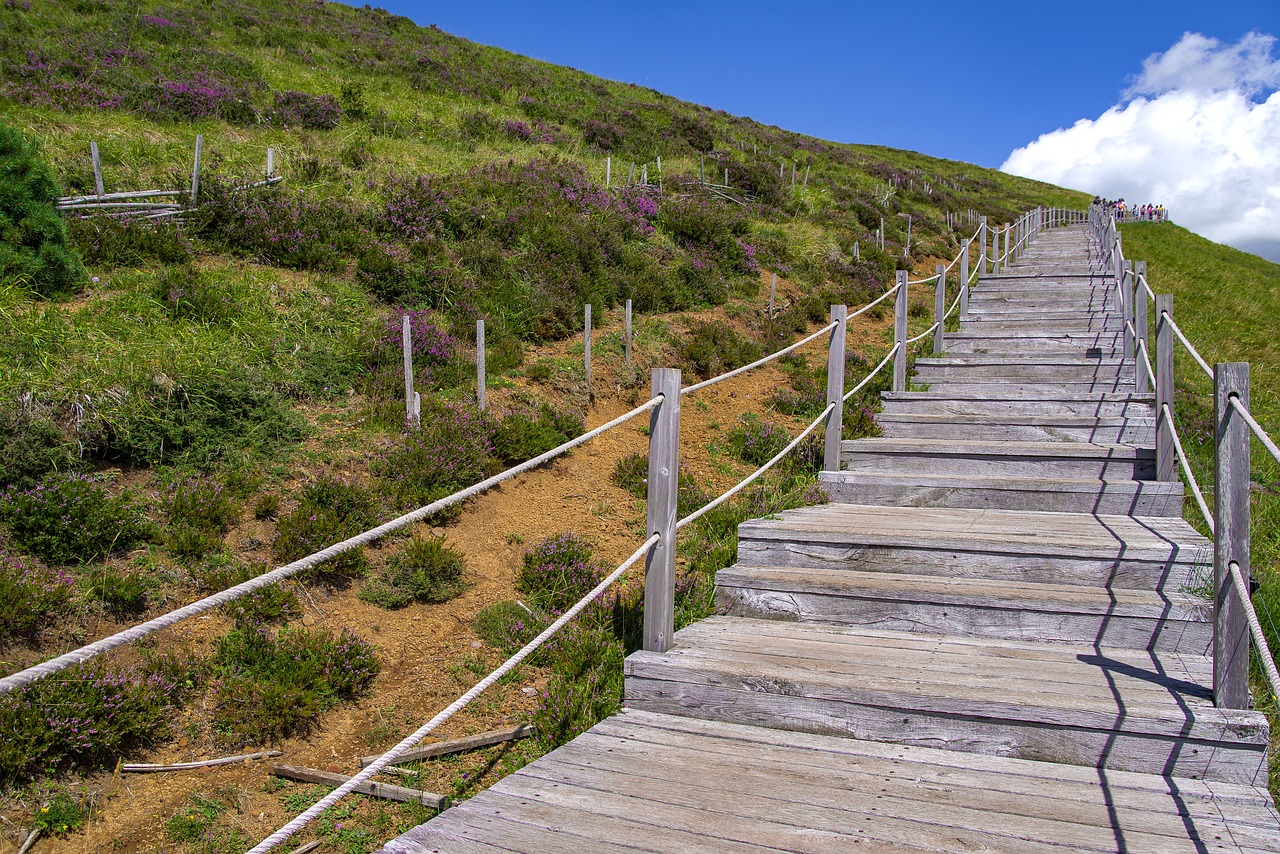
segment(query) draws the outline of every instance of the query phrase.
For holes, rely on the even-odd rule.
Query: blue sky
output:
[[[1083,3],[829,2],[575,3],[502,0],[442,3],[390,0],[385,9],[471,40],[618,80],[645,85],[673,96],[829,140],[883,145],[1005,169],[1106,196],[1173,204],[1174,218],[1205,235],[1280,261],[1280,154],[1258,158],[1254,149],[1280,149],[1280,49],[1280,0]],[[1205,93],[1234,87],[1240,96],[1234,105],[1173,102],[1183,88]],[[1215,207],[1206,196],[1218,185],[1247,189],[1257,200]],[[1199,80],[1197,68],[1218,63],[1239,72],[1227,83]],[[1223,125],[1218,135],[1202,127],[1192,148],[1178,134],[1197,117]],[[1160,74],[1143,70],[1159,54],[1167,55]],[[1261,53],[1241,48],[1251,33],[1260,37]],[[1200,164],[1211,164],[1218,172],[1191,175]],[[1152,137],[1168,136],[1168,146],[1149,146]],[[1260,87],[1238,81],[1262,79]]]

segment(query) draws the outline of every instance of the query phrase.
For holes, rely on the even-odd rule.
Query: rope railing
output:
[[[939,328],[940,324],[936,322],[923,332],[914,337],[906,339],[905,344],[910,344],[918,342],[934,332]]]
[[[1141,362],[1152,387],[1157,383],[1156,375],[1148,353],[1146,341],[1141,338],[1137,338],[1138,348],[1142,358]]]
[[[886,299],[897,294],[901,286],[896,284],[895,286],[865,306],[847,315],[846,321],[850,320],[870,310],[870,309]]]
[[[1229,400],[1230,405],[1240,414],[1255,436],[1274,459],[1280,464],[1280,449],[1267,433],[1256,420],[1246,406],[1242,403],[1238,397],[1232,396]]]
[[[303,812],[256,845],[247,854],[264,854],[288,839],[322,813],[389,765],[454,715],[534,652],[610,587],[661,539],[656,533],[651,536],[611,573],[542,632],[446,708],[421,727]]]
[[[1168,312],[1163,312],[1162,317],[1166,319],[1175,335],[1205,374],[1211,379],[1215,376],[1212,369],[1176,323]]]
[[[834,321],[809,336],[789,346],[746,365],[693,385],[681,389],[680,394],[683,396],[711,386],[754,369],[777,359],[793,351],[832,330],[838,325],[838,321]]]
[[[1238,562],[1230,561],[1228,566],[1234,589],[1242,602],[1252,638],[1259,654],[1266,679],[1275,697],[1280,698],[1280,672],[1278,672],[1265,635],[1261,626]]]
[[[852,389],[843,395],[842,402],[846,402],[856,393],[864,387],[891,361],[898,351],[901,345],[895,343],[874,370]]]
[[[15,690],[101,654],[229,602],[318,565],[332,558],[377,540],[397,530],[471,498],[507,480],[537,467],[655,407],[663,398],[659,395],[601,426],[527,461],[443,498],[286,565],[135,626],[0,679],[0,694]]]
[[[1212,535],[1215,531],[1215,522],[1197,480],[1191,469],[1175,424],[1172,409],[1166,402],[1162,408],[1171,439],[1176,451],[1176,455],[1188,484],[1192,490],[1195,498],[1205,522]]]

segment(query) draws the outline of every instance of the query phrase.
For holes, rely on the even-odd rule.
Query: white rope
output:
[[[948,319],[958,308],[964,295],[965,285],[962,283],[961,288],[951,306],[948,308],[943,317],[944,320]]]
[[[1228,401],[1244,419],[1259,440],[1276,461],[1280,464],[1280,449],[1256,420],[1238,397],[1231,396]]]
[[[718,383],[756,368],[789,353],[810,342],[833,329],[838,325],[838,321],[832,321],[830,324],[807,337],[785,348],[749,364],[691,386],[681,389],[680,394],[682,396]]]
[[[1152,302],[1154,303],[1156,296],[1149,284],[1145,275],[1141,274],[1137,274],[1137,277],[1143,286]]]
[[[509,479],[532,469],[653,408],[662,400],[659,395],[621,416],[547,452],[458,492],[298,560],[141,624],[36,665],[0,680],[0,694],[22,687],[98,655],[228,602],[322,563],[327,560],[376,540],[396,530],[477,495]]]
[[[1145,339],[1137,338],[1138,345],[1142,358],[1142,363],[1150,381],[1152,387],[1156,386],[1157,382],[1153,367],[1149,357]]]
[[[761,476],[791,451],[823,421],[834,408],[834,403],[828,405],[818,417],[786,447],[753,473],[726,492],[676,523],[677,530],[693,522],[739,493]]]
[[[1171,328],[1180,341],[1204,372],[1210,379],[1214,379],[1214,372],[1187,338],[1168,312],[1162,312],[1162,317],[1166,318]]]
[[[865,306],[852,313],[847,316],[846,320],[851,320],[875,306],[889,297],[897,293],[902,286],[895,284],[895,286]]]
[[[1250,631],[1261,660],[1266,677],[1274,696],[1280,699],[1280,677],[1251,599],[1238,562],[1230,561],[1228,566],[1235,589],[1245,609]]]
[[[907,284],[912,285],[922,284],[935,281],[937,280],[938,276],[936,275],[921,279],[908,279]]]
[[[655,532],[622,564],[546,629],[445,709],[417,730],[316,803],[255,846],[248,854],[263,854],[289,838],[312,820],[362,783],[374,776],[472,701],[477,696],[521,662],[598,597],[661,539]]]
[[[940,323],[936,322],[933,325],[915,337],[907,339],[905,344],[912,344],[926,337],[938,329]]]
[[[901,345],[895,344],[873,371],[869,374],[857,385],[843,396],[842,402],[847,402],[854,394],[860,390],[886,366],[896,353]]]
[[[1165,403],[1162,407],[1168,426],[1170,434],[1175,446],[1178,459],[1188,483],[1192,490],[1203,517],[1211,533],[1215,533],[1215,526],[1213,518],[1196,479],[1190,468],[1173,419],[1173,413],[1169,404]]]

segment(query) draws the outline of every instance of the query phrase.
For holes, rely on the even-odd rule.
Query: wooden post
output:
[[[859,241],[855,241],[853,247],[853,255],[855,259],[860,259],[860,250]]]
[[[894,338],[895,344],[898,348],[894,358],[893,369],[893,392],[904,392],[906,385],[907,355],[906,337],[908,306],[908,272],[900,269],[896,274],[896,283],[898,287],[895,305]]]
[[[419,412],[417,406],[417,397],[414,388],[412,344],[412,335],[409,315],[403,315],[402,340],[405,384],[406,420],[411,427],[416,426],[419,420]]]
[[[1134,281],[1132,261],[1125,261],[1122,270],[1120,281],[1122,311],[1121,316],[1125,324],[1123,332],[1124,347],[1123,352],[1125,360],[1133,360],[1135,356],[1135,340],[1136,322],[1134,314],[1134,294],[1133,285]]]
[[[1215,595],[1213,659],[1215,705],[1221,708],[1249,709],[1249,633],[1245,607],[1238,594],[1249,597],[1250,561],[1250,428],[1229,402],[1233,396],[1247,407],[1249,400],[1249,363],[1217,363],[1215,367],[1215,383],[1214,574]],[[1233,590],[1230,563],[1237,563],[1246,586],[1244,591]]]
[[[1004,240],[1003,253],[1001,253],[1004,260],[1002,266],[1002,270],[1007,273],[1010,264],[1012,260],[1010,253],[1010,239],[1011,225],[1007,222],[1003,230]]]
[[[635,165],[634,161],[632,161],[629,168],[629,172],[627,181],[628,185],[634,184],[634,179]]]
[[[606,158],[606,189],[610,188],[611,178],[611,156]]]
[[[197,134],[195,140],[194,155],[190,196],[190,203],[192,207],[196,207],[198,200],[201,159],[203,140],[202,134]]]
[[[486,407],[486,378],[485,355],[485,325],[483,319],[478,319],[476,323],[477,381],[477,406],[482,412]]]
[[[933,351],[936,356],[944,352],[944,317],[946,309],[945,300],[946,279],[945,266],[937,263],[936,269],[934,317],[937,328],[934,333],[933,340]]]
[[[724,170],[724,184],[726,188],[729,186],[729,171],[727,167]]]
[[[705,174],[705,155],[700,156],[700,182],[704,184],[706,183]]]
[[[1138,279],[1145,279],[1147,265],[1145,261],[1134,262],[1133,284],[1134,322],[1136,333],[1136,341],[1145,346],[1140,347],[1135,342],[1135,349],[1140,351],[1145,350],[1148,360],[1153,358],[1149,345],[1148,297],[1146,289]],[[1149,378],[1144,366],[1135,364],[1136,390],[1139,394],[1149,393]]]
[[[978,272],[980,277],[987,273],[987,244],[988,220],[986,216],[979,216],[978,240],[980,248],[978,262]]]
[[[971,248],[971,241],[966,238],[960,256],[960,319],[964,319],[967,315],[968,310],[970,267],[969,260]]]
[[[90,141],[90,148],[91,158],[94,175],[96,195],[103,196],[105,191],[101,168],[99,151],[96,141]]]
[[[642,166],[641,185],[648,185],[647,172],[647,164]]]
[[[810,170],[810,165],[806,165],[804,180],[804,187],[807,188]]]
[[[844,387],[846,332],[848,310],[845,305],[831,305],[829,319],[837,324],[831,333],[828,358],[826,403],[835,406],[827,417],[825,428],[823,469],[827,471],[838,471],[840,466],[840,449],[842,437],[842,418]]]
[[[643,648],[648,651],[664,652],[670,649],[674,632],[674,603],[679,447],[680,392],[681,370],[664,368],[653,370],[651,393],[664,399],[651,413],[650,430],[647,505],[647,537],[657,533],[661,538],[647,553],[643,633]]]
[[[776,290],[777,276],[776,272],[772,274],[770,290],[768,313],[769,320],[774,317],[774,311]]]
[[[585,307],[584,330],[584,350],[585,380],[589,395],[591,393],[592,385],[591,356],[591,328],[592,324],[591,317],[591,305],[586,303]]]
[[[632,356],[632,299],[627,299],[625,305],[625,336],[624,343],[625,361],[627,366],[631,366]]]
[[[1157,481],[1173,482],[1178,479],[1176,453],[1172,435],[1172,427],[1165,414],[1163,406],[1167,403],[1172,413],[1174,406],[1174,369],[1173,296],[1160,294],[1156,296],[1156,348],[1154,369],[1156,376],[1156,422],[1155,441]]]
[[[270,178],[274,176],[274,148],[269,146],[267,149],[266,168],[266,177]]]

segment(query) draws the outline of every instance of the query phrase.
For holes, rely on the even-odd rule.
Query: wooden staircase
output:
[[[821,475],[832,502],[742,524],[737,563],[716,576],[722,614],[681,630],[668,653],[636,652],[626,662],[626,711],[387,846],[387,851],[1154,851],[1280,851],[1280,819],[1267,792],[1268,723],[1262,713],[1215,708],[1211,694],[1211,603],[1198,592],[1211,574],[1212,544],[1181,520],[1182,485],[1154,481],[1152,398],[1133,392],[1134,364],[1125,359],[1112,279],[1093,266],[1082,228],[1047,231],[1006,274],[980,280],[945,358],[918,360],[914,383],[928,390],[885,394],[881,438],[844,442],[841,469]]]

